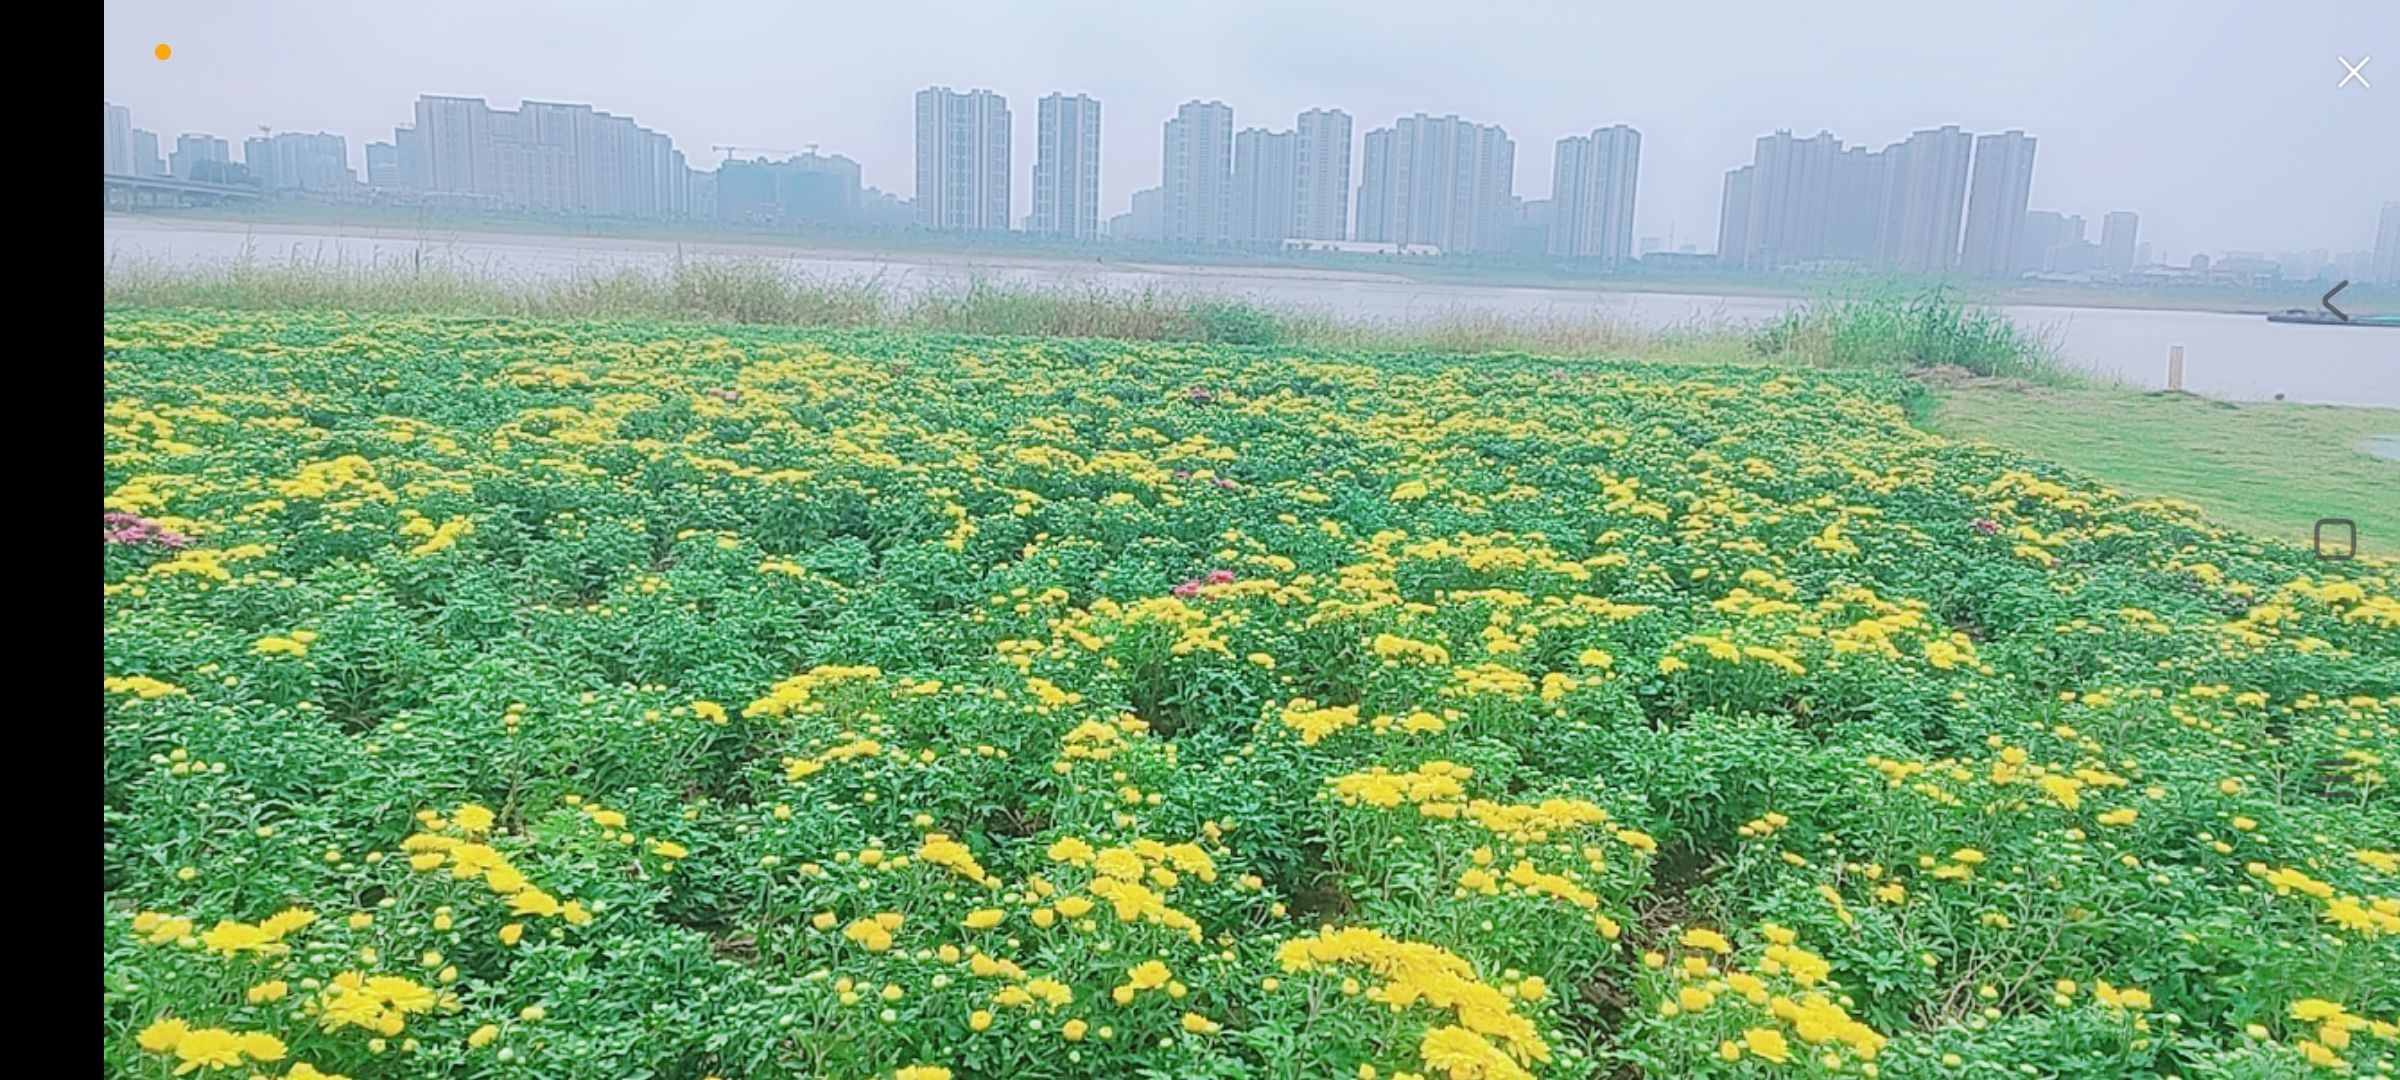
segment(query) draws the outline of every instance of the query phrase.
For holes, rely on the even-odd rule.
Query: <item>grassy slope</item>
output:
[[[1927,427],[1944,435],[1991,442],[2072,465],[2127,491],[2176,497],[2200,504],[2212,519],[2256,534],[2306,545],[2316,519],[2343,516],[2357,521],[2362,549],[2375,555],[2400,555],[2400,463],[2375,457],[2365,449],[2369,438],[2400,434],[2400,410],[2263,403],[2235,404],[2184,395],[2105,388],[2054,389],[1977,383],[1939,388]]]

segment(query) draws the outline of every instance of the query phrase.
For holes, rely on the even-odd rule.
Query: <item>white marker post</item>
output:
[[[2184,358],[2184,346],[2174,345],[2169,347],[2166,387],[2170,391],[2181,391],[2183,382]]]

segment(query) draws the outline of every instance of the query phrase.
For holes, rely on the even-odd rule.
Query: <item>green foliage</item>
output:
[[[1815,366],[1860,367],[1900,370],[1955,366],[1974,375],[2056,382],[2070,381],[2050,341],[2020,326],[1995,309],[1964,303],[1950,287],[1935,285],[1913,293],[1886,288],[1822,298],[1794,309],[1753,335],[1753,348],[1762,355],[1792,358]]]
[[[103,1056],[108,1075],[419,1077],[1374,1077],[2293,1076],[2332,1066],[2385,1075],[2400,1034],[2399,575],[2376,559],[2330,565],[2044,463],[1912,428],[1900,375],[1238,345],[419,316],[113,311],[104,324]],[[1048,309],[969,289],[939,318],[1047,327]],[[740,316],[774,296],[697,285]]]
[[[1284,334],[1272,313],[1243,304],[1221,301],[1210,301],[1193,305],[1192,316],[1201,329],[1202,340],[1232,345],[1269,346],[1281,344]]]

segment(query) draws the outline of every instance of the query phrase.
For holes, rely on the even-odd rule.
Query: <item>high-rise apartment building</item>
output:
[[[589,204],[609,207],[600,213],[622,213],[618,207],[625,179],[620,171],[603,167],[587,174],[583,168],[586,156],[605,166],[623,151],[616,143],[627,136],[614,125],[600,126],[590,106],[526,101],[512,114],[494,111],[492,129],[497,137],[514,140],[516,152],[498,155],[500,190],[504,205],[544,208]],[[593,144],[587,149],[580,144],[588,140]]]
[[[1879,267],[1924,272],[1944,272],[1959,264],[1961,228],[1973,164],[1973,137],[1954,126],[1920,131],[1879,151],[1845,145],[1828,131],[1801,139],[1784,130],[1756,140],[1752,164],[1727,173],[1720,223],[1719,258],[1726,263],[1756,270],[1827,266]]]
[[[1109,238],[1118,241],[1157,242],[1163,238],[1163,210],[1164,192],[1162,188],[1154,187],[1137,191],[1131,197],[1128,212],[1111,217],[1109,225]]]
[[[2082,243],[2085,239],[2086,229],[2084,219],[2049,210],[2036,210],[2027,212],[2020,234],[2017,264],[2022,271],[2047,271],[2054,268],[2051,257],[2053,250]]]
[[[166,159],[158,155],[158,134],[134,126],[134,114],[124,106],[112,106],[104,100],[101,104],[101,118],[108,141],[101,157],[101,166],[112,175],[166,175]]]
[[[1341,110],[1312,109],[1299,114],[1294,134],[1290,237],[1340,241],[1348,237],[1351,174],[1352,118]]]
[[[1293,130],[1280,132],[1258,128],[1244,129],[1234,136],[1231,240],[1239,245],[1270,246],[1291,238],[1339,240],[1347,236],[1347,220],[1351,122],[1347,114],[1332,110],[1311,110],[1301,113]]]
[[[982,88],[960,94],[943,85],[920,90],[916,96],[916,170],[915,209],[918,225],[941,230],[1008,230],[1011,205],[1010,115],[1004,96]]]
[[[1296,132],[1273,132],[1259,127],[1242,130],[1235,135],[1232,201],[1232,242],[1249,246],[1275,246],[1293,235],[1293,203],[1297,182],[1296,167]]]
[[[1618,262],[1632,258],[1635,194],[1639,166],[1640,134],[1622,124],[1560,139],[1556,146],[1547,248],[1550,255]]]
[[[412,124],[396,126],[393,141],[400,172],[399,187],[422,192],[429,187],[425,173],[427,158],[421,131]]]
[[[1175,117],[1165,122],[1163,134],[1162,185],[1163,240],[1180,244],[1223,245],[1232,242],[1233,146],[1233,111],[1222,102],[1194,100],[1180,106]]]
[[[393,144],[402,184],[438,201],[489,207],[587,215],[661,219],[688,216],[691,169],[666,135],[588,105],[526,101],[514,110],[494,109],[482,98],[424,94],[415,105],[414,124],[395,129]]]
[[[328,133],[282,132],[245,139],[243,165],[253,180],[266,190],[328,192],[345,190],[357,185],[357,176],[350,168],[345,137]]]
[[[160,152],[160,141],[154,132],[136,127],[131,130],[132,146],[132,165],[134,174],[144,176],[163,176],[167,174],[167,165]]]
[[[1746,165],[1727,172],[1723,186],[1717,256],[1720,263],[1730,267],[1744,267],[1747,258],[1749,214],[1756,170],[1754,165]]]
[[[843,155],[823,155],[813,151],[775,162],[764,158],[726,160],[715,172],[714,186],[710,193],[714,215],[725,221],[774,224],[862,222],[862,172],[857,162]]]
[[[2372,263],[2371,279],[2381,284],[2400,285],[2400,202],[2386,202],[2381,210]]]
[[[1945,272],[1959,265],[1961,228],[1970,180],[1974,138],[1954,125],[1913,132],[1908,139],[1882,150],[1885,162],[1881,219],[1877,236],[1877,264],[1887,268],[1921,272]]]
[[[133,156],[133,129],[129,111],[126,107],[104,102],[104,125],[105,131],[104,172],[111,175],[134,175]]]
[[[364,147],[367,183],[373,188],[395,188],[403,186],[404,180],[397,144],[389,142],[370,142]]]
[[[191,180],[209,164],[221,166],[231,163],[230,145],[227,140],[206,134],[185,133],[178,136],[174,150],[170,153],[169,166],[172,176]]]
[[[2100,261],[2105,268],[2122,271],[2131,269],[2135,265],[2138,243],[2138,215],[2131,211],[2111,211],[2103,217],[2100,245]]]
[[[404,165],[423,192],[459,201],[498,202],[497,149],[491,127],[492,111],[484,99],[424,94],[414,105],[414,123],[406,134],[395,130],[395,144],[405,150],[413,147],[418,155],[412,163],[404,156]]]
[[[1892,156],[1888,151],[1871,151],[1861,145],[1844,147],[1833,161],[1828,193],[1827,226],[1821,252],[1821,261],[1860,267],[1877,265],[1880,258],[1879,244]]]
[[[1843,153],[1840,141],[1826,131],[1807,138],[1796,138],[1787,130],[1758,138],[1746,182],[1746,205],[1739,217],[1739,264],[1747,268],[1768,270],[1815,263],[1825,258],[1825,243],[1831,212],[1834,174]],[[1736,185],[1729,176],[1728,194]]]
[[[1420,113],[1367,133],[1363,141],[1356,238],[1363,241],[1432,246],[1446,253],[1505,252],[1514,228],[1513,175],[1514,145],[1502,128],[1463,120],[1455,115],[1433,117]]]
[[[1751,164],[1727,173],[1720,219],[1719,258],[1727,264],[1762,270],[1825,266],[1880,267],[1927,272],[1945,271],[1956,265],[1973,156],[1973,137],[1954,126],[1917,132],[1878,151],[1846,145],[1827,131],[1803,139],[1783,130],[1757,139]]]
[[[1100,103],[1087,95],[1051,93],[1038,101],[1037,152],[1033,175],[1033,207],[1028,229],[1033,232],[1081,240],[1094,240],[1100,236]]]
[[[2016,129],[2005,132],[1983,135],[1976,139],[1960,264],[1968,274],[1993,277],[2015,276],[2022,229],[2029,200],[2037,140]]]

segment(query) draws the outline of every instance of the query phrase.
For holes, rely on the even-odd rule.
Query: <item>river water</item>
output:
[[[1203,292],[1323,311],[1344,318],[1410,323],[1468,314],[1563,320],[1603,319],[1643,331],[1690,325],[1751,324],[1772,320],[1797,301],[1785,298],[1422,283],[1374,273],[1166,265],[1098,259],[1080,262],[908,252],[881,255],[604,237],[517,235],[369,227],[241,224],[105,215],[104,259],[193,266],[247,258],[268,264],[291,262],[356,266],[436,264],[529,281],[624,269],[663,270],[677,257],[737,256],[769,260],[789,272],[828,280],[873,277],[898,290],[981,279]],[[2268,323],[2262,316],[2157,310],[2013,306],[2001,309],[2019,324],[2052,337],[2071,363],[2138,387],[2163,387],[2170,345],[2185,347],[2184,389],[2220,398],[2400,407],[2400,330]]]

